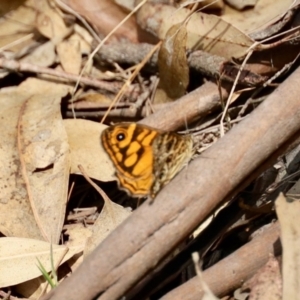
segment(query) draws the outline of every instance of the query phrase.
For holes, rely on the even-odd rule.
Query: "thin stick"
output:
[[[257,46],[257,45],[261,45],[262,48],[265,49],[273,48],[275,45],[279,45],[287,41],[289,37],[280,41],[267,45],[262,45],[262,43],[264,43],[280,36],[287,33],[292,32],[299,29],[300,25],[296,27],[268,38],[262,41],[253,43],[249,48],[247,51],[248,52],[239,70],[234,82],[227,100],[226,104],[220,123],[220,130],[221,138],[224,134],[224,124],[223,124],[225,116],[227,113],[228,108],[231,102],[232,97],[238,81],[240,77],[241,73],[245,66],[248,60]],[[293,39],[292,37],[291,40]]]
[[[223,122],[228,110],[228,108],[231,102],[231,99],[235,90],[237,83],[244,68],[246,64],[246,63],[252,54],[254,50],[254,48],[260,43],[255,42],[249,49],[249,51],[242,64],[239,70],[234,82],[227,100],[226,105],[223,112],[220,122],[220,135],[221,137],[224,136],[224,126]]]
[[[15,60],[11,60],[0,58],[0,67],[17,72],[17,71],[22,72],[30,72],[40,74],[45,74],[53,76],[60,78],[65,78],[72,82],[77,82],[79,79],[78,75],[76,75],[69,73],[39,66],[24,62],[19,62]],[[113,83],[87,77],[80,77],[80,81],[86,85],[109,91],[110,92],[117,92],[121,88],[121,84],[117,83]]]
[[[92,60],[95,55],[104,44],[120,27],[121,26],[136,12],[141,6],[145,4],[147,0],[144,0],[135,7],[133,11],[129,14],[112,30],[99,44],[90,55],[87,61],[81,71],[79,75],[78,81],[77,81],[72,94],[74,95],[77,89],[83,75],[83,74],[87,67],[88,66],[90,65]]]
[[[123,86],[109,107],[107,111],[103,117],[101,121],[101,123],[103,123],[114,105],[118,102],[125,93],[127,89],[130,85],[134,79],[138,74],[142,68],[151,57],[159,48],[162,42],[160,42],[155,46],[151,49],[151,50],[145,57],[137,66],[134,72],[133,73],[124,84]]]

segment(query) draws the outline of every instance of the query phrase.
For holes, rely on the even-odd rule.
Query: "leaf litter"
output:
[[[100,134],[107,125],[121,121],[137,121],[164,108],[172,110],[172,103],[208,82],[216,82],[216,91],[233,89],[233,96],[226,106],[226,98],[221,97],[219,108],[209,109],[205,118],[184,119],[185,127],[172,125],[182,132],[192,134],[196,149],[196,157],[219,140],[223,129],[225,134],[253,111],[298,64],[299,46],[299,33],[297,17],[300,3],[289,1],[247,1],[242,8],[239,3],[195,4],[182,1],[180,6],[148,2],[101,47],[93,61],[89,56],[97,43],[126,16],[118,4],[104,1],[97,9],[88,0],[83,9],[79,1],[39,1],[27,0],[7,8],[3,3],[0,31],[5,33],[0,40],[0,83],[1,121],[2,143],[0,149],[1,186],[0,207],[0,290],[7,294],[7,287],[15,287],[12,291],[30,299],[35,299],[48,291],[37,265],[37,258],[50,273],[50,246],[53,246],[53,258],[61,281],[83,263],[85,258],[118,226],[131,215],[130,211],[140,205],[117,188],[114,167],[100,144]],[[240,201],[238,222],[228,225],[227,231],[218,237],[218,230],[214,229],[215,238],[201,257],[203,270],[208,268],[252,238],[251,233],[270,224],[277,218],[274,212],[274,201],[280,224],[283,252],[282,263],[278,263],[281,257],[274,253],[261,269],[257,269],[250,285],[250,300],[262,291],[269,294],[260,281],[272,281],[280,299],[291,299],[297,294],[297,267],[294,263],[298,253],[297,218],[292,216],[297,213],[296,200],[292,204],[281,196],[275,201],[278,191],[297,194],[298,172],[297,147],[293,159],[286,162],[292,152],[287,153],[231,200]],[[79,165],[83,166],[87,176],[95,180],[107,195],[94,192],[92,187],[82,179]],[[164,119],[166,131],[172,122],[181,124],[186,115],[183,108],[181,116],[174,115],[172,120]],[[214,217],[197,231],[195,240],[213,228]],[[143,59],[160,39],[163,43],[151,58],[153,65]],[[239,300],[240,291],[234,286],[225,294]],[[123,62],[126,55],[141,62],[135,66]],[[210,287],[196,266],[196,273],[205,289]],[[77,209],[88,209],[93,207],[97,208],[81,218]],[[167,296],[169,291],[163,287],[170,281],[162,280],[160,293]],[[134,7],[132,0],[122,4],[130,11]],[[216,15],[209,12],[210,5],[220,11]],[[218,215],[230,208],[230,204],[221,208]],[[101,5],[105,5],[112,10],[102,12]],[[215,299],[209,288],[206,296]],[[177,254],[187,246],[182,245],[176,250]],[[116,17],[113,25],[108,22],[112,16]],[[175,285],[184,286],[188,278]],[[86,19],[97,29],[94,33]],[[99,122],[102,117],[107,118],[104,125]],[[104,17],[99,25],[99,11]],[[189,256],[189,266],[195,267]],[[146,51],[143,43],[149,43]],[[100,60],[101,51],[106,51]],[[75,91],[75,80],[79,85]],[[282,268],[282,275],[277,271]],[[167,95],[162,98],[159,93]]]

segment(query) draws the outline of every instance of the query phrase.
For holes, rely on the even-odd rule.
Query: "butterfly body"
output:
[[[191,159],[193,146],[192,139],[188,136],[182,136],[172,132],[162,132],[156,129],[143,125],[135,123],[121,123],[109,127],[103,131],[101,138],[102,144],[116,168],[116,176],[119,182],[119,186],[133,196],[143,196],[150,195],[153,199],[161,188],[169,182],[182,168]]]

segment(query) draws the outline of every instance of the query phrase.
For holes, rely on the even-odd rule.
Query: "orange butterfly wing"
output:
[[[101,136],[101,140],[103,145],[114,165],[116,169],[116,175],[119,181],[120,188],[124,189],[134,196],[144,196],[149,194],[154,181],[153,168],[154,163],[152,143],[159,132],[145,126],[134,123],[123,123],[111,126],[104,130]]]

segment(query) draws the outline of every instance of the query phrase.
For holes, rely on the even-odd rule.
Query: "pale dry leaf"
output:
[[[169,29],[163,42],[160,48],[158,56],[158,61],[159,75],[160,79],[158,89],[162,89],[165,93],[166,97],[163,101],[155,96],[154,103],[160,103],[172,101],[179,98],[185,94],[189,81],[189,69],[186,54],[186,45],[187,35],[186,28],[180,24],[176,24]]]
[[[1,267],[0,278],[0,288],[14,285],[40,276],[41,273],[38,267],[38,258],[47,271],[51,271],[51,244],[47,242],[32,239],[4,237],[0,239],[0,263]],[[52,245],[54,266],[55,265],[67,259],[63,260],[68,250],[67,246],[56,245]]]
[[[135,0],[114,0],[114,2],[118,4],[118,5],[122,7],[128,11],[132,11],[134,9],[135,5]]]
[[[80,26],[77,24],[75,24],[74,27],[74,33],[70,36],[69,40],[79,40],[80,44],[81,54],[87,54],[91,53],[93,38],[89,32],[84,28]]]
[[[74,74],[79,75],[81,69],[82,59],[81,55],[80,42],[77,40],[64,40],[66,41],[62,41],[57,45],[56,49],[60,60],[60,62],[63,68],[66,72]]]
[[[0,91],[1,115],[1,127],[2,137],[5,142],[0,148],[0,168],[1,172],[0,185],[1,192],[0,199],[0,230],[4,235],[42,239],[47,238],[54,243],[58,243],[64,219],[69,173],[67,139],[62,122],[60,112],[60,99],[68,93],[70,87],[34,79],[27,79],[18,88],[6,91],[5,89]]]
[[[233,293],[234,299],[237,300],[247,300],[249,296],[249,292],[248,291],[246,292],[242,291],[242,289],[241,288],[237,288]]]
[[[72,92],[72,88],[68,85],[56,83],[34,78],[28,78],[28,79],[24,81],[18,86],[18,91],[19,89],[20,93],[24,93],[27,97],[28,98],[32,96],[33,95],[39,94],[46,95],[57,95],[63,97]]]
[[[42,239],[42,236],[35,221],[28,201],[28,197],[24,182],[22,178],[17,148],[17,129],[18,115],[22,104],[28,97],[28,95],[20,93],[17,88],[8,92],[0,90],[1,116],[1,125],[2,139],[6,141],[0,145],[0,188],[1,192],[0,199],[0,231],[7,236],[14,236],[38,238]]]
[[[225,202],[223,205],[216,210],[215,210],[213,214],[207,217],[198,227],[194,230],[193,235],[194,238],[198,236],[202,231],[210,225],[213,220],[217,215],[220,212],[228,205],[228,202]],[[214,119],[215,121],[215,118]]]
[[[252,39],[235,27],[218,17],[218,16],[206,14],[201,12],[193,13],[190,17],[191,11],[183,8],[179,9],[176,9],[167,5],[146,3],[140,10],[137,15],[139,23],[143,28],[158,36],[160,39],[164,39],[169,28],[175,24],[182,23],[182,26],[186,26],[187,34],[187,49],[201,50],[229,59],[233,57],[238,58],[245,55],[254,42]]]
[[[128,208],[124,208],[124,207],[113,202],[109,200],[106,200],[102,210],[98,218],[95,222],[92,228],[92,235],[88,238],[84,252],[84,258],[90,253],[107,237],[109,233],[113,230],[121,223],[131,214],[131,210]]]
[[[66,26],[61,14],[58,13],[59,8],[51,6],[48,1],[39,1],[35,6],[37,10],[36,26],[39,32],[44,36],[50,39],[55,45],[61,41],[66,37],[71,34],[73,30],[73,26]],[[54,2],[51,3],[54,5]]]
[[[93,40],[92,36],[90,34],[86,29],[82,27],[77,24],[74,25],[74,30],[75,32],[70,36],[69,40],[78,40],[80,43],[81,54],[86,55],[90,54],[91,52],[91,47]]]
[[[77,223],[67,229],[66,233],[69,237],[68,242],[65,244],[69,247],[78,247],[78,246],[82,247],[82,252],[81,252],[74,256],[69,260],[68,259],[68,264],[72,271],[73,273],[77,267],[82,263],[83,259],[83,250],[89,237],[92,235],[92,230],[91,226],[87,227],[85,226],[81,223]]]
[[[108,70],[104,71],[99,69],[92,66],[91,65],[90,72],[90,76],[93,76],[91,77],[96,78],[102,80],[111,80],[117,78],[123,79],[122,77],[115,73]],[[113,100],[110,100],[110,104],[112,101]],[[95,94],[95,91],[94,92]]]
[[[281,231],[281,240],[283,251],[282,278],[283,276],[283,300],[298,299],[300,292],[300,263],[299,259],[300,251],[300,228],[299,223],[300,207],[300,203],[299,199],[291,199],[285,198],[284,194],[280,194],[276,200],[275,204],[276,210],[277,215],[280,223]]]
[[[26,47],[35,44],[34,37],[31,33],[33,33],[35,26],[36,11],[32,8],[34,4],[34,0],[28,0],[22,5],[15,9],[9,12],[9,16],[2,16],[0,24],[0,33],[6,33],[1,35],[0,44],[0,51],[8,50],[16,55]],[[4,2],[8,1],[2,1],[1,4]]]
[[[4,78],[5,77],[9,74],[11,73],[8,71],[3,70],[5,69],[0,69],[0,79]]]
[[[222,10],[224,6],[224,1],[222,0],[200,0],[202,1],[198,2],[198,11],[201,8],[212,10],[218,11],[216,10]],[[189,1],[183,1],[183,5],[186,4],[184,7],[187,7],[185,6],[189,4],[187,3],[194,4],[195,1],[193,0]]]
[[[78,168],[78,165],[82,165],[89,177],[102,181],[111,181],[116,180],[115,173],[115,169],[105,150],[103,149],[100,138],[102,131],[108,126],[98,123],[80,119],[69,119],[64,121],[65,127],[67,132],[71,157],[71,173],[76,174],[81,174]]]
[[[281,17],[291,6],[294,1],[293,0],[281,1],[265,0],[261,0],[257,2],[254,8],[241,11],[237,11],[228,5],[225,6],[221,18],[225,21],[240,29],[242,31],[246,33],[250,33],[263,28],[272,22],[273,23]]]
[[[42,275],[38,267],[38,259],[48,272],[52,270],[51,261],[51,244],[47,242],[32,239],[4,237],[0,239],[0,263],[1,267],[0,278],[0,287],[4,287],[18,284],[41,276]],[[67,261],[75,255],[83,251],[84,245],[74,245],[70,246],[60,245],[52,245],[53,261],[54,266],[57,267]],[[40,277],[37,282],[41,281]]]
[[[52,94],[38,94],[33,96],[25,102],[25,109],[21,112],[20,121],[21,131],[18,132],[20,144],[19,153],[21,161],[21,168],[24,170],[22,175],[25,179],[32,209],[37,212],[35,217],[41,231],[45,232],[47,240],[58,244],[64,220],[67,197],[69,170],[69,152],[66,133],[62,121],[60,110],[60,105],[61,97]]]
[[[14,286],[14,291],[26,298],[33,299],[39,299],[46,293],[50,292],[51,288],[49,284],[44,278],[44,276],[40,276],[32,279],[18,284]],[[67,247],[69,250],[65,256],[62,261],[58,261],[59,266],[60,264],[58,286],[65,278],[65,277],[70,275],[70,268],[65,265],[61,265],[64,263],[70,265],[70,262],[75,260],[77,256],[82,257],[83,255],[83,246],[78,246],[76,247]],[[55,268],[58,266],[54,266]]]
[[[244,1],[236,0],[227,0],[226,2],[232,7],[238,10],[241,10],[246,8],[249,9],[250,7],[254,7],[258,1],[259,0],[242,0]]]
[[[32,51],[26,56],[19,61],[33,64],[38,66],[45,67],[51,66],[56,60],[56,58],[55,47],[52,41],[48,41],[35,49]]]
[[[78,101],[93,103],[97,103],[106,104],[108,108],[112,101],[107,95],[95,92],[94,90],[87,90],[87,91],[80,93],[79,92],[77,96],[76,94],[76,104],[77,106],[78,105]],[[85,104],[82,105],[85,106]]]
[[[69,247],[81,245],[84,246],[86,241],[92,234],[92,232],[91,227],[87,227],[85,226],[81,223],[77,223],[67,228],[67,229],[65,233],[66,234],[69,236],[68,240],[66,244]]]

